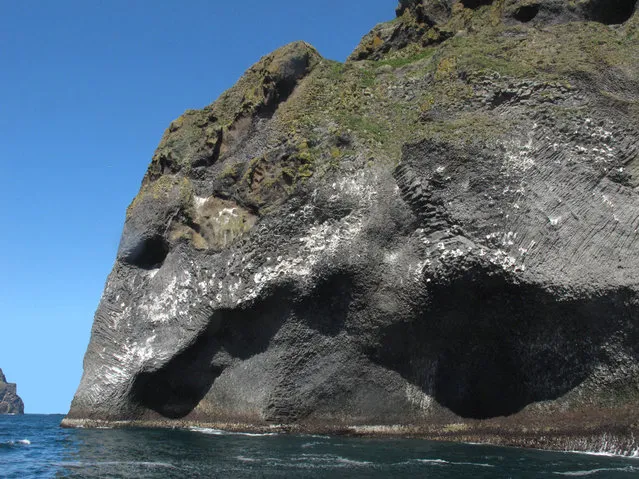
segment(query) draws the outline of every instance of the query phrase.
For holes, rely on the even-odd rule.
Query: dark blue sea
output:
[[[358,477],[411,478],[553,478],[586,476],[596,478],[639,478],[639,459],[598,456],[572,453],[557,453],[486,446],[442,443],[408,439],[370,439],[316,436],[262,435],[233,434],[210,429],[192,430],[114,429],[92,430],[67,430],[59,427],[62,415],[28,415],[24,416],[0,416],[0,477],[20,479],[41,478],[236,478],[290,477],[309,478]]]

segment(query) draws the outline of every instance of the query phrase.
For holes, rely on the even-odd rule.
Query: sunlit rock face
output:
[[[291,44],[258,61],[235,86],[203,110],[187,112],[169,125],[128,213],[118,254],[97,312],[80,385],[65,423],[70,426],[119,421],[169,425],[207,424],[246,429],[274,428],[310,431],[405,432],[435,437],[549,447],[594,448],[605,431],[612,447],[629,452],[638,423],[639,369],[639,155],[639,48],[636,2],[425,1],[401,1],[395,21],[375,27],[344,65],[326,60],[304,42]]]
[[[17,386],[13,383],[7,383],[6,377],[0,368],[0,414],[24,414],[24,404],[21,398],[17,394]]]

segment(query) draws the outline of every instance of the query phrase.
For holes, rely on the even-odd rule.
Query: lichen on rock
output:
[[[321,58],[315,49],[304,42],[296,42],[285,46],[266,56],[248,70],[234,87],[225,92],[215,103],[200,111],[188,111],[173,122],[166,131],[154,156],[146,177],[150,181],[167,172],[175,173],[183,169],[189,170],[195,168],[209,166],[219,160],[247,134],[251,118],[255,116],[267,116],[273,113],[279,104],[288,98],[300,80],[310,73],[319,62]]]

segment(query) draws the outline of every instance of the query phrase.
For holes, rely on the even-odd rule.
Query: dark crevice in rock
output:
[[[493,3],[493,0],[462,0],[464,7],[472,9],[475,9],[485,5],[489,5]]]
[[[491,101],[491,107],[496,108],[515,99],[517,95],[515,92],[507,91],[497,91]]]
[[[169,252],[169,245],[164,237],[157,235],[143,240],[138,246],[125,257],[122,259],[130,264],[145,269],[154,269],[162,265]]]
[[[257,109],[256,114],[261,117],[266,118],[271,118],[280,105],[287,100],[293,92],[301,80],[311,71],[314,66],[311,55],[307,51],[302,54],[293,55],[280,65],[279,70],[275,72],[269,72],[265,75],[262,88],[264,99],[262,103]]]
[[[525,23],[532,21],[538,14],[540,10],[540,6],[537,4],[531,4],[529,5],[525,5],[517,8],[513,14],[513,16],[516,20],[520,22]]]
[[[263,106],[258,110],[258,114],[263,117],[270,118],[275,112],[281,103],[285,102],[293,92],[298,82],[298,78],[285,78],[277,81],[267,78],[265,81],[265,86],[263,87],[265,100]]]
[[[399,4],[396,8],[395,12],[397,17],[400,17],[408,10],[415,7],[418,2],[415,0],[399,0]]]
[[[218,128],[216,132],[216,140],[212,151],[210,155],[204,157],[197,160],[193,162],[193,168],[202,167],[207,167],[215,163],[220,157],[221,148],[223,143],[224,135],[224,128]],[[162,170],[162,174],[164,174],[164,170]]]
[[[637,4],[637,0],[593,0],[585,7],[587,19],[606,24],[620,24],[625,22],[632,16],[636,9]]]
[[[449,219],[442,209],[433,198],[433,187],[439,186],[436,176],[428,180],[422,180],[409,165],[402,163],[395,170],[393,174],[399,188],[401,197],[410,207],[414,214],[419,220],[425,231],[430,232],[436,231],[451,226]]]
[[[399,323],[389,327],[383,336],[381,349],[372,354],[375,361],[394,370],[432,396],[442,405],[461,417],[483,419],[514,414],[533,402],[557,399],[583,382],[603,359],[603,346],[618,325],[612,323],[630,320],[625,305],[631,294],[627,290],[612,291],[593,296],[560,301],[556,295],[536,285],[518,282],[503,271],[476,265],[433,286],[426,304],[412,322]]]

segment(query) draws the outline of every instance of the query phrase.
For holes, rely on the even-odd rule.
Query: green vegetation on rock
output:
[[[515,118],[505,120],[491,111],[508,98],[531,97],[551,108],[583,78],[597,78],[603,96],[626,105],[629,114],[639,111],[637,99],[617,95],[614,71],[638,75],[637,14],[619,28],[596,22],[561,22],[538,28],[532,23],[514,22],[509,18],[528,3],[500,0],[468,9],[461,3],[407,1],[395,20],[376,26],[345,64],[323,59],[314,49],[302,41],[288,45],[261,59],[213,104],[199,111],[187,111],[170,125],[158,147],[137,200],[150,194],[155,197],[173,187],[172,175],[196,179],[202,169],[213,168],[217,180],[223,185],[222,197],[233,196],[257,215],[271,214],[304,183],[320,180],[325,174],[339,170],[344,159],[364,165],[375,163],[392,167],[398,163],[405,144],[427,139],[459,146],[475,142],[494,143],[522,127]],[[268,119],[268,127],[260,133],[268,146],[247,157],[245,139],[259,132],[258,119]],[[184,208],[183,221],[188,223],[193,216],[191,189],[180,194]],[[578,2],[566,11],[578,12],[587,4]],[[486,93],[501,84],[501,91]]]

